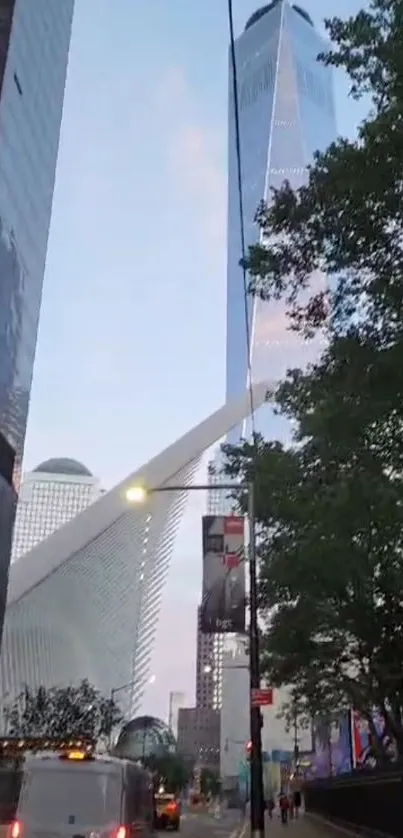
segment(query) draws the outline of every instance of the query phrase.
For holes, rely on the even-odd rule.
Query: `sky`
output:
[[[26,470],[51,457],[71,457],[83,461],[109,488],[219,406],[224,401],[225,357],[227,78],[228,21],[226,0],[112,0],[77,0],[75,13],[38,343],[24,465]],[[205,510],[203,497],[191,497],[178,540],[165,593],[152,670],[155,678],[146,695],[146,711],[167,716],[169,689],[185,690],[190,704],[194,697],[196,610],[201,587],[200,516]],[[352,136],[361,113],[359,107],[348,99],[347,81],[338,73],[335,85],[339,133]],[[361,0],[326,0],[326,14],[344,17],[363,6]],[[235,26],[238,34],[258,4],[253,0],[234,0]],[[324,3],[318,0],[300,2],[320,27]]]

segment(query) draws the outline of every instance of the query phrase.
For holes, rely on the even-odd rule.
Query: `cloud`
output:
[[[202,233],[214,247],[219,248],[222,253],[225,246],[226,224],[226,179],[225,158],[222,133],[214,126],[204,123],[195,103],[198,101],[197,92],[193,91],[183,71],[179,68],[172,68],[167,74],[156,92],[156,105],[166,129],[164,140],[168,164],[173,172],[177,192],[182,193],[185,200],[191,202],[193,211],[202,225]]]

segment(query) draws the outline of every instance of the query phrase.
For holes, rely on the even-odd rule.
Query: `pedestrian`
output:
[[[267,809],[270,820],[274,819],[273,818],[273,814],[275,807],[275,802],[273,796],[274,795],[270,795],[267,805]]]
[[[299,811],[301,807],[301,790],[297,788],[294,792],[294,798],[293,802],[294,802],[295,814],[296,820],[299,816]]]
[[[281,791],[279,797],[279,804],[280,808],[281,820],[282,824],[288,824],[289,802],[289,798],[287,794],[283,791]]]
[[[292,792],[291,791],[288,795],[289,805],[289,816],[290,820],[294,819],[295,810],[294,805],[294,796]]]

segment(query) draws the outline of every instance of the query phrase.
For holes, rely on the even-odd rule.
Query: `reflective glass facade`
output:
[[[309,21],[287,2],[278,2],[246,29],[236,42],[240,120],[242,175],[246,246],[257,243],[259,232],[253,220],[261,199],[270,200],[271,187],[279,187],[287,178],[296,189],[306,181],[307,168],[316,149],[325,150],[336,136],[336,125],[331,70],[317,62],[318,53],[325,48],[325,44]],[[243,391],[247,381],[248,360],[247,356],[243,278],[239,263],[241,252],[232,72],[230,64],[229,83],[229,171],[228,196],[227,330],[227,399]],[[319,345],[311,343],[304,344],[299,336],[288,331],[284,308],[281,303],[270,303],[248,298],[248,315],[252,341],[251,354],[252,377],[254,381],[280,379],[289,367],[302,365],[317,353]],[[268,407],[262,409],[259,430],[267,436],[274,433],[274,420]],[[228,439],[235,442],[242,430],[237,428]],[[323,277],[314,277],[313,282],[324,282]]]
[[[6,593],[10,554],[13,513],[21,466],[34,361],[57,158],[74,0],[0,0],[0,371],[0,487],[3,519],[0,534],[0,607]],[[4,611],[0,610],[0,637]]]

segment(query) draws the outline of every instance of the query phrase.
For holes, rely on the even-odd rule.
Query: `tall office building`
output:
[[[197,644],[196,667],[196,707],[180,707],[178,714],[178,750],[181,755],[187,758],[192,758],[198,765],[218,768],[220,749],[220,720],[223,635],[203,634],[201,630],[201,606],[197,611]]]
[[[256,211],[262,199],[270,201],[272,187],[279,188],[287,179],[295,190],[307,181],[307,168],[316,150],[325,150],[336,137],[336,124],[331,69],[317,62],[317,55],[326,49],[326,44],[316,30],[309,16],[303,9],[287,0],[274,0],[256,11],[249,19],[235,46],[237,70],[244,229],[246,248],[258,242],[259,232],[254,220]],[[238,185],[238,170],[231,52],[229,58],[229,134],[227,282],[227,334],[226,383],[227,397],[232,398],[248,384],[249,363],[253,381],[282,379],[289,367],[302,366],[316,355],[320,348],[317,342],[304,343],[298,335],[288,331],[284,305],[248,297],[247,312],[251,338],[250,359],[247,352],[243,274],[239,264],[242,253]],[[221,667],[221,775],[227,779],[238,773],[239,763],[244,756],[245,740],[249,739],[248,662],[241,644],[228,638]],[[280,435],[283,429],[266,405],[257,417],[256,429],[270,438]],[[250,436],[250,422],[246,421],[227,435],[227,442],[236,443],[241,436]],[[285,735],[272,718],[263,736],[271,735],[283,744]],[[324,277],[316,276],[311,281],[323,283]],[[218,492],[213,492],[218,511]]]
[[[83,464],[71,459],[61,458],[46,461],[24,477],[19,496],[13,538],[12,561],[19,558],[80,513],[84,509],[100,497],[102,493],[99,482]]]
[[[178,722],[179,710],[185,706],[186,702],[186,697],[184,692],[175,691],[171,691],[169,695],[169,713],[168,724],[169,728],[172,732],[176,740],[178,736]]]
[[[242,180],[246,247],[256,243],[260,234],[253,218],[262,199],[270,200],[271,189],[280,187],[287,178],[294,189],[306,183],[307,168],[316,150],[325,150],[337,135],[331,69],[317,62],[317,56],[326,46],[306,12],[284,0],[275,0],[257,11],[248,21],[245,30],[236,41]],[[232,65],[230,55],[229,76],[229,149],[228,216],[227,313],[227,397],[231,398],[244,389],[248,376],[243,277],[239,262],[241,255],[241,242]],[[300,337],[288,330],[283,303],[271,303],[248,297],[248,314],[251,337],[251,367],[253,380],[276,380],[282,377],[290,366],[300,366],[318,353],[318,344],[303,343]],[[258,429],[269,435],[268,419],[270,408],[264,408],[264,418]],[[229,441],[238,441],[241,432],[248,434],[246,425],[230,434]],[[324,282],[323,277],[314,277],[313,282]]]
[[[221,702],[221,673],[223,646],[223,635],[215,634],[204,634],[201,630],[201,606],[197,611],[197,642],[196,665],[196,706],[204,708],[219,709]]]
[[[26,428],[51,213],[74,4],[74,0],[0,0],[0,334],[0,643],[2,634],[11,549],[12,531]]]

